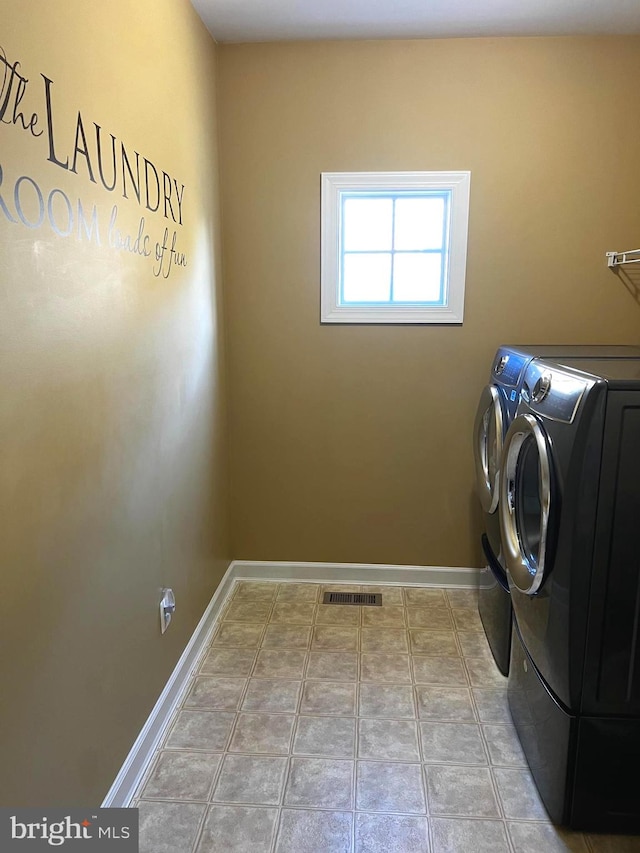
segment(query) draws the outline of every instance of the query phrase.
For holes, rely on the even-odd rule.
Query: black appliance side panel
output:
[[[511,640],[511,624],[512,616],[511,597],[505,572],[491,548],[488,537],[482,536],[482,545],[488,564],[490,572],[490,577],[493,582],[491,587],[480,588],[478,594],[478,609],[488,643],[497,666],[503,675],[508,675]]]
[[[640,833],[640,775],[637,770],[640,765],[640,720],[627,718],[580,718],[579,723],[574,792],[570,820],[572,828],[598,832]]]
[[[640,394],[629,391],[610,391],[607,403],[590,598],[588,632],[585,661],[582,714],[592,716],[614,714],[623,716],[640,713],[640,549],[638,545],[640,532]]]
[[[522,642],[516,620],[514,618],[508,688],[508,699],[512,718],[528,763],[539,793],[551,820],[560,824],[567,823],[570,817],[570,807],[572,791],[576,724],[576,718],[567,714],[554,698],[546,685],[541,679]]]

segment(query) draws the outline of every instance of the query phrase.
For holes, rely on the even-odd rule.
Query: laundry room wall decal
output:
[[[76,196],[55,185],[54,172],[48,185],[30,175],[22,174],[18,166],[6,168],[0,147],[0,214],[13,224],[30,229],[48,228],[61,238],[70,238],[148,259],[154,276],[166,279],[176,267],[187,267],[187,253],[179,245],[179,229],[184,223],[185,185],[178,178],[95,121],[85,118],[79,108],[73,126],[57,120],[56,100],[64,91],[58,92],[52,79],[41,71],[38,77],[25,76],[20,59],[8,55],[0,44],[0,123],[5,126],[0,133],[22,133],[29,144],[41,146],[43,160],[58,170],[77,176],[81,188]],[[119,200],[105,210],[98,203],[84,201],[80,193],[85,182],[95,185]],[[120,224],[121,208],[136,205],[144,211],[135,227]],[[149,228],[147,216],[163,220],[161,228],[154,233]]]

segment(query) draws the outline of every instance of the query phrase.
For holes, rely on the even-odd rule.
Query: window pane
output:
[[[344,218],[343,225],[343,251],[391,250],[393,205],[392,198],[364,198],[348,198],[344,200],[343,213]]]
[[[443,221],[445,213],[445,203],[442,197],[433,196],[420,198],[398,198],[396,202],[395,221],[395,249],[409,250],[438,249],[442,248],[443,238]]]
[[[438,253],[420,254],[408,253],[394,255],[394,301],[427,302],[442,303],[441,276],[442,256]]]
[[[391,254],[384,253],[370,254],[344,254],[344,260],[342,290],[342,302],[389,302],[390,295]]]

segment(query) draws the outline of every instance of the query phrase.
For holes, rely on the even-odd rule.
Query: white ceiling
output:
[[[194,6],[217,42],[248,42],[332,39],[375,39],[496,36],[539,36],[640,33],[640,0],[191,0]]]

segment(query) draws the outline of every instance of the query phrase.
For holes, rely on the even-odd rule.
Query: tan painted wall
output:
[[[76,175],[48,160],[47,132],[37,138],[14,124],[0,124],[1,195],[9,215],[0,206],[0,564],[2,568],[0,638],[1,730],[0,805],[95,805],[101,802],[198,621],[230,558],[227,529],[218,234],[214,45],[187,0],[32,1],[0,0],[0,43],[11,66],[17,59],[28,84],[18,109],[40,116],[35,130],[46,129],[44,73],[50,80],[56,157],[72,166],[77,114],[81,112],[96,183],[90,182],[85,155],[78,155]],[[108,193],[96,172],[94,121],[102,127],[107,152],[112,132],[134,159],[136,150],[185,185],[181,224],[139,205],[130,186],[125,200],[120,186]],[[154,276],[155,246],[166,226],[177,233],[177,250],[186,254],[187,266]],[[109,243],[108,223],[114,204],[118,209],[116,228],[135,239],[143,215],[152,257],[120,251]],[[75,224],[69,237],[58,236],[51,227],[46,203],[53,189],[63,190],[71,205]],[[169,632],[161,638],[158,615],[159,588],[173,586],[179,607]],[[89,217],[95,203],[101,246],[77,228],[77,199]],[[59,231],[66,232],[69,216],[62,193],[53,193],[52,212]],[[43,224],[31,229],[19,220],[14,197],[16,182],[23,216],[32,225],[40,220],[35,183],[44,199]],[[176,191],[170,195],[178,219]]]
[[[220,103],[225,272],[228,316],[232,453],[232,548],[235,558],[384,562],[411,564],[479,565],[477,513],[472,481],[471,430],[477,399],[496,347],[500,342],[639,342],[640,306],[606,267],[604,251],[635,248],[640,241],[640,111],[635,108],[640,80],[640,38],[582,38],[309,43],[221,46]],[[462,327],[335,327],[319,325],[319,176],[321,171],[471,169],[472,177],[465,322]]]

